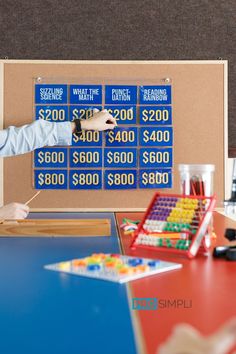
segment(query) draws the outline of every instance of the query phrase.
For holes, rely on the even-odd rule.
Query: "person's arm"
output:
[[[73,122],[69,122],[53,123],[42,120],[38,120],[33,123],[17,128],[12,126],[0,132],[0,157],[7,156],[11,156],[25,153],[44,146],[46,145],[50,146],[57,145],[71,145],[72,141],[72,133],[76,133],[76,124]],[[102,111],[94,110],[93,117],[87,120],[81,120],[81,126],[82,130],[96,130],[101,131],[109,129],[114,129],[117,125],[116,120],[105,110]],[[0,208],[0,220],[17,219],[22,219],[26,218],[29,212],[28,206],[20,203],[11,203]]]
[[[1,131],[0,132],[0,157],[12,156],[26,153],[45,146],[66,145],[71,145],[72,141],[72,133],[74,133],[76,128],[74,122],[62,122],[58,123],[50,122],[41,119],[29,124],[18,128],[13,126]],[[81,120],[81,128],[84,130],[98,130],[100,131],[108,129],[113,129],[117,125],[115,119],[105,110],[94,113],[93,117],[87,120]]]
[[[72,137],[72,126],[71,122],[54,123],[45,121],[40,119],[32,123],[18,128],[12,126],[0,132],[0,156],[12,156],[26,153],[38,148],[45,146],[64,145],[71,145]]]

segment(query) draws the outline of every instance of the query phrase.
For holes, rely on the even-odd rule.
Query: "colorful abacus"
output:
[[[200,247],[205,252],[207,248],[204,241],[204,237],[207,232],[207,228],[210,222],[212,216],[212,212],[215,204],[215,197],[175,195],[161,195],[157,193],[154,197],[145,215],[136,232],[132,241],[131,248],[142,247],[153,249],[157,249],[161,251],[177,252],[187,254],[190,258],[196,255]]]

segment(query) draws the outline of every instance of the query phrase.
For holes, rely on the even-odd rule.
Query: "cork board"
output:
[[[0,58],[40,60],[134,60],[212,60],[221,59],[229,61],[229,127],[228,131],[229,143],[229,157],[236,157],[236,102],[235,98],[236,82],[236,52],[235,48],[236,34],[235,16],[236,10],[236,2],[232,0],[216,0],[212,1],[200,0],[169,0],[165,1],[149,0],[123,1],[111,0],[107,1],[79,0],[71,0],[69,7],[67,2],[60,0],[56,2],[52,0],[45,1],[41,0],[30,2],[13,0],[0,3],[1,25],[1,36]]]
[[[224,119],[226,119],[225,108],[225,71],[224,62],[105,62],[75,62],[32,61],[20,62],[8,61],[4,66],[4,127],[11,125],[19,126],[33,121],[33,80],[37,77],[50,78],[55,80],[59,78],[79,82],[85,82],[88,78],[96,83],[102,78],[106,82],[112,81],[132,83],[158,81],[162,78],[171,78],[173,85],[173,107],[174,155],[173,188],[160,191],[179,193],[179,175],[177,167],[178,163],[208,163],[215,164],[216,170],[214,181],[215,191],[220,202],[224,197],[224,170],[226,141]],[[75,191],[45,190],[32,203],[32,207],[38,209],[68,209],[75,208],[81,210],[137,210],[146,208],[155,190],[122,190]],[[27,154],[4,159],[4,173],[3,177],[4,203],[15,201],[23,202],[36,192],[32,186],[32,154]]]

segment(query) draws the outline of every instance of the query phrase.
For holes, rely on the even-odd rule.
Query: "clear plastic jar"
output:
[[[213,195],[213,177],[215,169],[215,165],[209,164],[191,164],[189,165],[185,164],[181,164],[178,166],[180,174],[181,193],[185,195],[196,195],[210,197]],[[212,237],[216,237],[215,236],[213,225],[213,216],[210,222],[204,239],[205,245],[208,249],[210,246]]]
[[[209,164],[181,164],[178,166],[180,174],[181,193],[187,195],[201,195],[209,197],[213,195],[213,178],[215,169],[215,165]]]

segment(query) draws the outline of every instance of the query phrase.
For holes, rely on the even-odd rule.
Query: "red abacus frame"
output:
[[[153,198],[143,218],[134,234],[130,247],[132,249],[140,248],[154,251],[170,253],[175,253],[184,255],[190,258],[195,257],[198,253],[205,254],[209,249],[209,245],[206,238],[208,228],[211,221],[213,211],[215,206],[216,200],[215,194],[210,197],[195,195],[190,195],[166,194],[156,193]],[[196,199],[209,201],[206,205],[206,210],[204,210],[202,218],[200,220],[196,233],[192,238],[191,243],[188,250],[184,250],[180,249],[157,246],[144,245],[135,243],[137,238],[140,233],[147,234],[147,236],[152,234],[143,228],[145,222],[152,209],[155,202],[159,197],[166,197]],[[169,234],[169,232],[162,231],[159,235]],[[171,232],[171,233],[180,234],[184,232]]]

